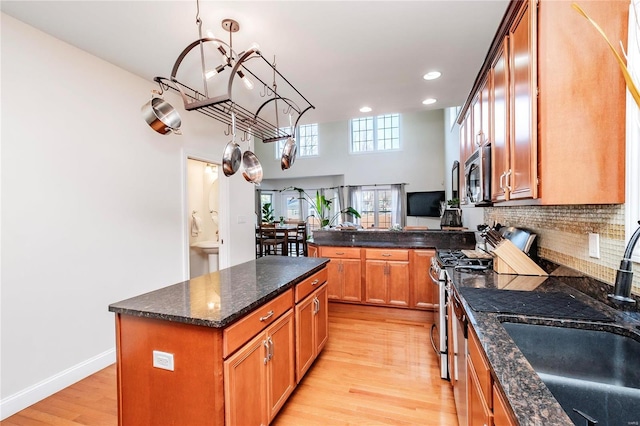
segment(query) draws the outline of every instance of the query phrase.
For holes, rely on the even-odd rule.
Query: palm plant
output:
[[[310,205],[314,212],[313,217],[317,212],[317,218],[319,219],[321,228],[333,225],[336,219],[343,213],[347,213],[352,215],[357,218],[361,217],[358,211],[351,207],[347,207],[343,209],[331,216],[331,206],[334,200],[326,198],[326,197],[318,191],[316,191],[315,197],[312,198],[304,189],[296,187],[289,187],[280,191],[293,190],[298,191],[300,200],[304,200]]]

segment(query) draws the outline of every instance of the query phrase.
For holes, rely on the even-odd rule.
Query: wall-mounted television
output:
[[[407,216],[434,217],[440,217],[440,203],[445,201],[445,190],[441,191],[434,191],[412,192],[407,193]]]

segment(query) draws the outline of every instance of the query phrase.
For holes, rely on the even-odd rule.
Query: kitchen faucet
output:
[[[640,226],[634,233],[630,239],[625,251],[619,268],[616,275],[614,294],[609,294],[608,298],[617,304],[634,304],[636,303],[635,299],[631,298],[631,291],[633,275],[631,257],[635,246],[640,238]]]

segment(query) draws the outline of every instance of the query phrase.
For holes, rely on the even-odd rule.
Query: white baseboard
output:
[[[0,421],[22,410],[83,379],[112,364],[116,361],[115,348],[113,348],[95,356],[29,387],[14,394],[0,400]]]

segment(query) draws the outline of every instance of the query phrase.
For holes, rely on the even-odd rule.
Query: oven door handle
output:
[[[434,277],[433,272],[433,268],[430,267],[428,272],[431,279],[433,283],[433,284],[437,285],[441,284],[440,283],[439,277]]]
[[[437,356],[438,355],[439,357],[440,354],[435,343],[434,338],[434,329],[437,333],[438,330],[436,324],[434,323],[431,328],[430,337],[431,344],[433,349]]]

